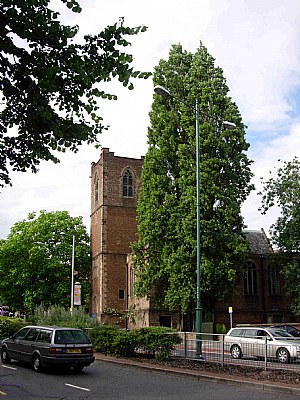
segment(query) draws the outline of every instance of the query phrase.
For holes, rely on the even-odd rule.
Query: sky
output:
[[[268,179],[270,172],[279,167],[278,159],[289,161],[300,154],[300,0],[158,0],[145,1],[137,0],[78,0],[84,10],[79,14],[72,13],[58,0],[52,0],[50,7],[61,12],[61,20],[64,24],[80,26],[78,40],[86,34],[95,34],[124,17],[126,26],[146,25],[149,30],[130,39],[132,44],[128,50],[134,57],[134,68],[143,71],[152,71],[161,59],[167,59],[171,45],[180,43],[184,50],[194,53],[202,42],[215,59],[215,65],[222,68],[233,100],[238,106],[244,122],[247,126],[246,137],[250,145],[248,156],[252,160],[253,182],[256,187],[243,206],[242,213],[247,229],[264,229],[268,235],[269,227],[276,221],[279,210],[270,210],[264,217],[258,210],[262,200],[258,193],[261,188],[261,178]],[[42,161],[38,174],[20,172],[11,174],[13,186],[0,189],[0,239],[5,239],[14,223],[27,218],[28,213],[34,212],[67,210],[72,217],[81,215],[89,233],[90,201],[90,175],[91,163],[99,160],[101,150],[84,144],[77,154],[65,153],[60,156],[60,165]],[[135,90],[130,91],[117,82],[112,82],[104,88],[119,97],[117,101],[101,101],[99,112],[110,129],[100,136],[101,145],[109,149],[117,156],[139,158],[147,153],[147,128],[149,124],[148,116],[153,98],[153,83],[151,77],[147,80],[135,80]]]

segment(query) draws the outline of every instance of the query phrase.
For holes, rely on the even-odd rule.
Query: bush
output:
[[[2,340],[12,335],[24,326],[26,325],[26,324],[23,319],[19,318],[4,317],[0,317],[0,340]]]
[[[138,332],[134,331],[124,331],[120,330],[114,338],[112,345],[113,354],[120,356],[127,357],[132,357],[135,355],[135,351],[138,346],[138,339],[139,335]]]
[[[156,359],[161,361],[165,361],[169,360],[171,355],[171,350],[175,348],[175,344],[180,344],[181,340],[178,334],[175,330],[169,328],[163,327],[147,327],[139,329],[139,333],[140,337],[139,340],[140,344],[144,349],[152,354]]]
[[[181,340],[176,331],[168,328],[160,327],[150,327],[133,330],[122,330],[114,326],[106,326],[102,325],[88,331],[88,334],[93,343],[95,351],[119,356],[128,357],[134,356],[137,349],[141,348],[148,354],[150,354],[158,360],[167,360],[170,358],[171,352],[175,344],[180,343]]]
[[[226,324],[221,324],[217,323],[216,326],[216,333],[219,334],[225,334],[227,333],[227,329],[225,325]]]
[[[82,309],[73,308],[72,315],[69,310],[59,306],[51,306],[46,308],[42,305],[35,307],[33,314],[29,315],[27,319],[29,323],[36,325],[53,325],[69,327],[74,327],[84,329],[94,327],[97,322],[88,314]]]
[[[118,334],[119,328],[118,328],[114,326],[102,325],[98,325],[98,326],[88,330],[87,333],[89,337],[93,343],[94,349],[96,352],[100,352],[104,353],[113,354],[113,348],[112,343],[114,342],[115,338]]]

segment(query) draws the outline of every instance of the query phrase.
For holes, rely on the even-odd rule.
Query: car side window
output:
[[[39,329],[35,328],[34,328],[30,329],[30,330],[25,338],[25,340],[31,341],[35,341],[39,332]]]
[[[24,340],[26,336],[30,329],[31,328],[24,328],[22,329],[14,335],[14,339],[20,340]]]
[[[268,336],[267,332],[263,330],[258,330],[257,333],[257,337],[258,339],[262,339],[267,336]]]
[[[230,334],[230,336],[238,337],[243,336],[243,333],[244,329],[234,329]]]
[[[41,329],[37,340],[38,342],[47,343],[51,343],[52,333],[52,331],[51,330]]]
[[[256,338],[257,336],[257,330],[255,329],[245,329],[244,336],[248,338]]]

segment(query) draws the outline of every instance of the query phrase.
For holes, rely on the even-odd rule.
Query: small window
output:
[[[94,179],[94,199],[95,203],[97,203],[99,199],[99,182],[98,175],[96,172]]]
[[[123,289],[119,289],[119,300],[124,300],[125,298],[125,290]]]
[[[123,176],[123,197],[132,198],[134,193],[134,188],[133,175],[128,168],[124,173]]]
[[[47,343],[51,343],[52,333],[52,331],[50,330],[43,330],[43,328],[40,332],[39,336],[37,340],[38,342]]]
[[[133,297],[134,295],[135,278],[135,273],[133,268],[131,266],[130,268],[130,297]]]

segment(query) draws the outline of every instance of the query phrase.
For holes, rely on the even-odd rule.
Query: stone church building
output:
[[[137,225],[136,216],[136,210],[139,190],[141,185],[141,172],[144,158],[136,159],[116,156],[106,148],[103,148],[99,160],[91,165],[91,255],[92,259],[91,276],[90,312],[100,321],[104,323],[117,323],[122,327],[158,325],[170,326],[179,329],[192,330],[192,326],[188,323],[188,329],[183,325],[178,313],[171,313],[166,310],[156,310],[151,299],[136,299],[133,292],[134,276],[130,262],[130,244],[136,240]],[[219,302],[215,309],[215,322],[223,323],[229,328],[229,307],[232,307],[234,325],[240,323],[268,323],[291,322],[296,321],[290,310],[290,298],[284,294],[284,284],[279,263],[275,261],[273,251],[263,230],[259,231],[246,231],[251,250],[245,264],[245,279],[237,285],[237,295],[231,303]]]

